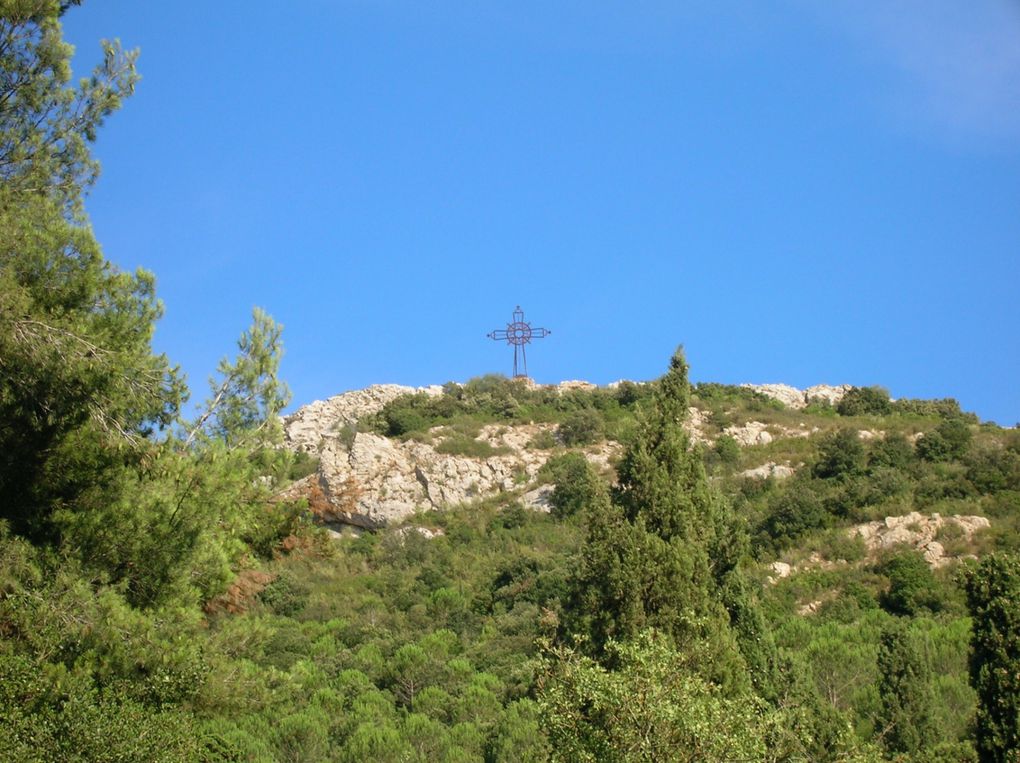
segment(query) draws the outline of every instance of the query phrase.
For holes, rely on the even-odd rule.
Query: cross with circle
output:
[[[519,304],[513,312],[513,321],[507,324],[506,329],[501,329],[488,333],[487,338],[499,341],[503,340],[514,346],[513,378],[524,378],[528,377],[525,345],[529,344],[534,339],[543,338],[551,334],[550,330],[543,328],[532,328],[530,324],[524,321],[524,314]]]

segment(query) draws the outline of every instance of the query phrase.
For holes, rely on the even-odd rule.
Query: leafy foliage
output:
[[[838,407],[842,416],[867,416],[868,442],[824,405],[794,412],[748,388],[700,383],[692,394],[682,352],[659,382],[586,390],[535,388],[494,375],[445,386],[443,394],[402,396],[359,427],[437,443],[437,450],[485,458],[500,452],[477,437],[484,424],[541,423],[534,445],[553,451],[540,477],[554,484],[551,517],[523,509],[517,490],[413,520],[438,532],[429,540],[410,527],[332,539],[313,526],[305,503],[274,498],[282,484],[313,472],[314,460],[282,451],[278,415],[289,395],[278,377],[282,328],[259,309],[191,422],[180,417],[188,389],[168,359],[151,351],[153,328],[162,311],[150,273],[124,273],[103,258],[81,204],[99,169],[88,149],[103,121],[135,87],[134,54],[107,43],[95,75],[73,86],[59,16],[76,2],[1,0],[0,5],[0,617],[0,758],[7,760],[722,760],[878,760],[878,747],[910,761],[1017,759],[1017,561],[993,550],[1020,550],[1020,438],[961,412],[956,401],[895,401],[876,387],[852,391]],[[846,531],[850,523],[913,511],[987,514],[994,528],[976,538],[940,533],[947,551],[987,555],[965,582],[969,619],[954,569],[933,572],[916,552],[896,549],[876,564]],[[713,437],[748,413],[772,427],[819,431],[742,449],[725,435],[709,450],[693,445],[683,425],[692,400],[709,413],[700,423]],[[553,431],[569,446],[610,438],[625,446],[613,489],[580,453],[564,452]],[[796,468],[792,479],[748,480],[738,473],[761,457]],[[763,564],[779,556],[804,569],[766,584]],[[337,435],[350,445],[356,425]]]
[[[931,748],[936,739],[933,711],[935,700],[929,656],[921,638],[900,622],[889,627],[882,633],[878,656],[878,668],[880,676],[879,691],[882,703],[882,718],[887,728],[883,741],[888,752],[913,754]]]
[[[540,680],[542,720],[548,729],[554,761],[673,761],[738,760],[775,761],[788,758],[791,750],[784,745],[781,715],[748,694],[729,698],[718,688],[698,677],[697,665],[700,654],[675,651],[668,640],[649,630],[630,642],[609,642],[606,649],[616,669],[610,670],[591,658],[563,648],[551,652]]]
[[[604,423],[601,415],[596,409],[588,408],[582,408],[567,415],[557,429],[560,438],[565,445],[571,446],[592,444],[602,439],[604,435]]]
[[[847,391],[836,406],[836,410],[840,415],[847,416],[874,415],[882,416],[888,414],[892,409],[888,391],[879,387],[853,387]]]
[[[583,455],[571,452],[552,457],[542,467],[541,476],[548,478],[555,485],[551,498],[552,513],[557,519],[579,514],[589,507],[607,500],[606,486],[593,467]]]
[[[970,670],[973,685],[979,696],[976,735],[977,747],[981,762],[1008,763],[1017,760],[1020,753],[1020,641],[1020,559],[1013,556],[994,555],[985,559],[969,576],[967,584],[968,605],[973,621]]]

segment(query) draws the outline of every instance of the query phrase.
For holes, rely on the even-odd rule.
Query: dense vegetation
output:
[[[1020,436],[979,422],[952,401],[892,401],[881,388],[854,389],[835,407],[818,403],[797,412],[747,388],[690,383],[681,351],[658,382],[562,392],[490,376],[446,387],[443,395],[400,397],[357,428],[435,443],[446,452],[484,458],[494,452],[475,437],[483,423],[549,423],[530,446],[551,456],[539,477],[555,485],[550,515],[525,510],[515,492],[417,517],[407,526],[335,540],[313,525],[307,505],[273,497],[310,467],[278,447],[286,387],[277,379],[281,328],[259,310],[193,419],[181,415],[188,391],[178,371],[149,345],[160,310],[150,273],[123,273],[103,258],[84,216],[82,199],[97,174],[88,147],[101,123],[135,86],[134,56],[108,44],[96,75],[73,87],[58,19],[68,4],[45,0],[0,0],[0,619],[0,759],[16,761],[471,761],[753,760],[758,761],[1017,761],[1020,742]],[[938,540],[956,561],[934,571],[913,548],[894,547],[875,556],[845,532],[852,524],[911,512],[988,516],[993,527],[971,538],[945,526]],[[622,455],[607,474],[596,471],[580,450],[607,437],[622,444]],[[787,436],[744,447],[726,429],[751,419]],[[796,473],[786,480],[742,475],[763,462],[789,463]],[[699,423],[712,445],[695,445],[685,424],[691,404],[705,413]],[[768,581],[775,560],[796,568],[789,577]]]

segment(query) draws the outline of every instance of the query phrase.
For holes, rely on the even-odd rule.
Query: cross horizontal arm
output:
[[[494,340],[507,340],[517,335],[515,333],[502,329],[488,333],[487,337]],[[543,338],[551,334],[551,330],[543,328],[531,329],[528,338]]]

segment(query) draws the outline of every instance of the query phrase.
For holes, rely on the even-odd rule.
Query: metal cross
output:
[[[543,338],[551,334],[550,330],[543,328],[532,328],[524,319],[524,313],[518,305],[513,312],[513,321],[507,324],[506,329],[500,329],[489,333],[487,337],[494,340],[504,340],[514,346],[513,378],[528,378],[525,345],[530,343],[532,339]]]

